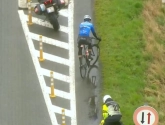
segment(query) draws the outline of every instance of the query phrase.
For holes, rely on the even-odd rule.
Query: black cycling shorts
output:
[[[91,45],[91,41],[90,37],[78,37],[78,47],[79,47],[83,44],[87,45]]]
[[[108,116],[105,120],[104,124],[102,125],[122,125],[120,121],[122,116],[123,115],[115,115],[113,116]]]

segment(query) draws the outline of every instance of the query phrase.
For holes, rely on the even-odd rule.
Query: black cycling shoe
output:
[[[90,56],[88,56],[88,60],[91,61],[94,59]]]

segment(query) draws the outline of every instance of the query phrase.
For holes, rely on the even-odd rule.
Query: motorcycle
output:
[[[51,0],[44,1],[42,0],[38,0],[39,4],[37,4],[34,8],[34,12],[38,15],[42,15],[43,13],[52,25],[55,31],[58,31],[60,27],[58,20],[58,11],[64,6],[66,6],[65,0],[55,0],[57,1]]]

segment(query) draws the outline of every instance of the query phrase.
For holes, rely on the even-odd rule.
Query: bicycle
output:
[[[88,104],[90,109],[89,112],[88,116],[91,118],[91,117],[96,118],[97,118],[97,114],[98,112],[96,99],[97,97],[98,96],[94,95],[90,97],[89,96]]]
[[[98,43],[96,43],[92,44],[91,57],[94,59],[90,61],[88,58],[89,57],[88,46],[88,45],[81,44],[83,45],[81,45],[82,49],[82,65],[80,67],[80,74],[83,79],[84,79],[86,75],[87,69],[88,68],[96,63],[98,59],[100,54],[100,50],[99,45],[100,41],[98,40]],[[97,40],[96,38],[92,37],[89,38],[92,39],[93,39]]]

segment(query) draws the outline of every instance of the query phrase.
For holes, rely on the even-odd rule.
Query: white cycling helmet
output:
[[[84,17],[84,21],[91,21],[91,17],[89,15],[85,15]]]
[[[103,102],[104,104],[107,99],[111,99],[111,96],[109,95],[105,95],[103,98]]]

